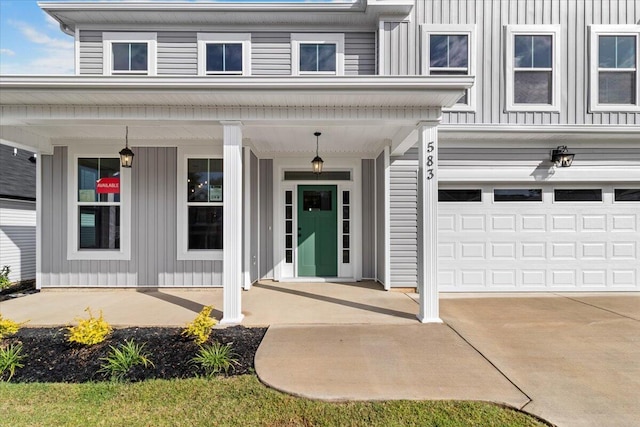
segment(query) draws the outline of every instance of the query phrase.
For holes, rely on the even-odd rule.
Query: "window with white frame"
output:
[[[198,33],[198,75],[251,75],[251,34],[247,33]]]
[[[640,65],[638,54],[640,43],[640,26],[591,26],[591,90],[590,97],[591,111],[636,111],[640,110],[638,69]]]
[[[473,53],[475,27],[471,25],[444,26],[440,25],[424,25],[422,29],[422,41],[424,53],[422,60],[422,67],[424,74],[431,75],[475,75],[475,69]],[[474,110],[474,103],[473,88],[466,91],[453,108],[455,110]]]
[[[222,259],[223,239],[223,180],[224,176],[222,156],[218,153],[202,154],[202,149],[181,148],[179,153],[178,178],[178,259],[206,260],[211,259]]]
[[[156,75],[156,33],[105,32],[103,35],[103,71],[105,75]]]
[[[69,160],[69,170],[72,175],[69,179],[68,228],[68,260],[128,260],[130,256],[130,201],[129,180],[121,166],[119,157],[97,153],[76,154],[72,150]]]
[[[559,51],[559,36],[560,32],[558,26],[507,26],[506,49],[507,53],[506,66],[507,71],[506,80],[507,110],[516,111],[559,111],[560,92]]]
[[[344,34],[323,34],[294,33],[291,35],[292,49],[292,75],[314,74],[344,75]]]

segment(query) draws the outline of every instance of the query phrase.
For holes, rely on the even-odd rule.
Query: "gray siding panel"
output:
[[[382,42],[385,46],[382,73],[388,75],[409,75],[420,73],[420,24],[476,24],[476,50],[472,52],[477,61],[476,78],[476,112],[444,112],[443,123],[522,124],[532,125],[545,124],[613,124],[640,125],[640,113],[606,112],[589,112],[590,75],[589,25],[633,25],[640,21],[640,2],[636,0],[511,0],[507,1],[487,0],[431,0],[427,1],[417,1],[411,22],[385,22]],[[561,51],[561,63],[559,67],[561,78],[560,112],[506,112],[505,87],[504,82],[510,76],[505,76],[505,34],[504,29],[506,25],[559,25],[561,42],[558,47]]]
[[[0,199],[0,267],[10,266],[9,281],[15,281],[35,279],[36,261],[36,207],[34,201]]]
[[[362,159],[362,258],[362,278],[375,278],[375,214],[376,210],[375,203],[375,161],[372,159]]]
[[[43,255],[42,259],[43,287],[68,286],[120,287],[221,286],[222,261],[177,261],[176,227],[177,223],[176,148],[134,147],[136,162],[132,171],[132,213],[131,224],[132,234],[131,261],[66,261],[67,245],[67,148],[56,146],[53,156],[42,156],[42,195],[43,211],[52,213],[43,217],[42,233]]]
[[[385,249],[384,245],[385,227],[385,206],[384,202],[385,194],[385,153],[383,152],[375,159],[375,188],[376,198],[375,196],[376,222],[375,226],[376,228],[376,277],[379,282],[384,282],[385,278]]]
[[[103,46],[102,31],[97,31],[81,30],[79,38],[80,74],[103,74]]]
[[[252,75],[291,75],[291,38],[290,33],[282,33],[253,33],[251,42],[252,48]]]
[[[260,182],[259,180],[260,232],[259,243],[260,247],[259,256],[259,274],[260,278],[273,278],[274,257],[273,256],[273,159],[259,159],[259,168]]]
[[[376,64],[376,37],[375,33],[345,33],[345,55],[344,59],[345,75],[374,75]]]
[[[252,151],[250,154],[250,201],[251,205],[250,218],[251,227],[250,246],[250,252],[251,256],[250,265],[250,279],[252,283],[259,279],[258,263],[259,241],[259,199],[258,201],[259,192],[258,188],[259,182],[259,176],[258,159]]]
[[[197,75],[197,32],[159,32],[157,35],[157,71],[158,75]]]
[[[391,158],[390,165],[390,245],[391,287],[417,287],[417,190],[418,150],[414,147],[409,150],[402,156]]]

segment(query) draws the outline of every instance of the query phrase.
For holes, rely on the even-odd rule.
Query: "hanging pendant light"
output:
[[[120,151],[119,153],[121,161],[121,166],[125,168],[131,168],[132,166],[133,159],[134,155],[133,151],[129,149],[128,144],[128,125],[126,128],[126,144],[125,148]]]
[[[320,158],[318,153],[319,143],[319,137],[321,134],[320,132],[316,132],[315,131],[314,136],[316,136],[316,155],[314,159],[312,161],[312,167],[313,173],[318,175],[322,173],[323,164],[324,162],[321,157]]]

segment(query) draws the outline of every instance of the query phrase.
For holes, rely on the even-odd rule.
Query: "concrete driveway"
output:
[[[523,409],[561,426],[640,426],[640,294],[601,294],[601,295],[556,294],[504,295],[447,295],[441,298],[441,317],[446,322],[532,400]]]

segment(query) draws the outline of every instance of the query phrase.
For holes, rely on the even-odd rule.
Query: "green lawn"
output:
[[[458,426],[543,426],[531,417],[493,405],[475,402],[435,401],[416,402],[407,401],[329,403],[293,397],[270,389],[260,384],[255,376],[248,375],[228,378],[173,380],[154,380],[131,384],[103,383],[68,384],[22,384],[0,383],[0,426],[25,426],[225,426]]]

